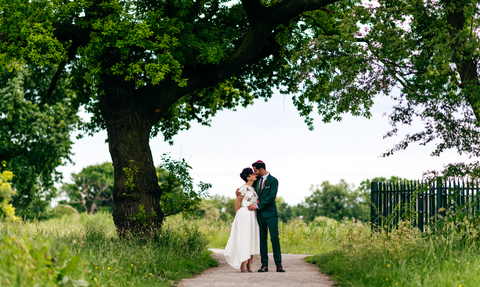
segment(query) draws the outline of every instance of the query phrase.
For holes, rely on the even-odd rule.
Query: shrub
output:
[[[53,213],[55,218],[62,218],[60,217],[76,214],[78,214],[78,211],[74,208],[68,205],[60,204],[53,208]]]
[[[0,221],[0,286],[126,286],[146,287],[150,286],[169,287],[183,278],[190,277],[218,264],[210,255],[210,251],[206,250],[206,241],[194,223],[179,217],[178,223],[164,225],[155,238],[149,239],[133,236],[126,240],[119,240],[111,214],[104,213],[84,214],[65,216],[44,221],[28,222],[19,221],[15,222]]]
[[[15,191],[13,191],[9,182],[13,179],[14,176],[12,172],[8,171],[4,171],[0,173],[0,219],[16,220],[18,219],[15,215],[15,208],[11,205],[12,196],[15,195]],[[3,162],[0,164],[5,165],[5,163]]]
[[[80,262],[80,258],[76,256],[70,257],[68,248],[57,243],[53,243],[49,239],[39,236],[33,240],[9,235],[4,237],[0,243],[0,277],[3,285],[26,286],[88,286],[87,282],[83,280],[75,280],[69,277],[70,273],[76,269]]]

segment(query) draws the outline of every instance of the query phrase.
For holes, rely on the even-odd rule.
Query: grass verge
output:
[[[76,215],[34,223],[12,222],[0,222],[0,273],[0,285],[7,286],[172,286],[183,278],[188,278],[218,264],[206,249],[207,242],[196,228],[187,224],[174,225],[166,223],[162,229],[159,242],[134,239],[120,241],[116,235],[111,215],[104,213],[98,213],[94,215]]]
[[[480,259],[477,255],[480,249],[477,243],[478,237],[473,240],[466,239],[469,235],[452,232],[446,236],[435,234],[431,232],[421,233],[417,228],[411,227],[407,224],[401,224],[398,229],[388,232],[371,232],[366,225],[344,224],[349,231],[346,237],[339,238],[337,247],[328,252],[322,253],[307,258],[307,261],[318,265],[323,273],[332,276],[339,286],[450,286],[454,287],[471,286],[480,286],[480,280],[477,273],[480,268]]]
[[[372,232],[369,225],[361,222],[324,220],[318,224],[306,224],[302,221],[295,220],[287,223],[280,223],[279,228],[282,253],[287,254],[311,254],[306,260],[318,266],[321,272],[331,276],[334,281],[340,286],[450,286],[455,287],[480,286],[480,278],[478,274],[480,267],[480,246],[479,242],[480,230],[480,225],[474,221],[454,222],[441,230],[422,232],[406,223],[401,224],[398,229],[388,232]],[[224,248],[228,240],[231,223],[213,219],[197,219],[189,223],[197,225],[200,231],[210,240],[209,247],[214,248]]]

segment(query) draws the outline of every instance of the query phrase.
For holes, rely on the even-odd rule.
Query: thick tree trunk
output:
[[[447,0],[446,3],[449,8],[447,11],[447,22],[450,26],[450,31],[451,38],[455,40],[452,42],[453,58],[460,76],[461,83],[458,85],[466,95],[466,99],[472,108],[477,121],[477,125],[480,125],[480,109],[479,105],[480,100],[478,95],[480,90],[480,82],[474,55],[474,47],[468,47],[468,40],[462,36],[458,37],[458,34],[462,32],[465,28],[466,23],[465,12],[466,3],[462,1],[452,0]]]
[[[101,94],[99,98],[100,110],[105,121],[108,134],[109,148],[114,167],[114,185],[113,192],[114,208],[113,217],[119,236],[123,237],[129,232],[134,234],[153,235],[161,226],[164,216],[160,206],[160,190],[151,152],[149,145],[149,137],[152,125],[147,109],[142,105],[141,100],[133,95],[134,91],[133,83],[125,82],[122,77],[102,77]],[[133,176],[132,181],[129,180],[125,169],[131,169]]]

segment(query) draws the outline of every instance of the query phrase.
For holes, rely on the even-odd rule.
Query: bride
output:
[[[241,269],[241,272],[254,272],[252,268],[252,263],[253,255],[260,253],[259,247],[260,245],[259,232],[256,211],[249,211],[247,207],[252,203],[257,203],[258,197],[253,187],[253,184],[256,179],[256,176],[251,168],[245,168],[239,176],[247,183],[239,188],[241,195],[237,197],[235,205],[236,215],[232,227],[229,239],[224,252],[225,259],[230,265],[236,269]]]

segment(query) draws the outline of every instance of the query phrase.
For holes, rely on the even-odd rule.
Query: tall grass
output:
[[[465,233],[452,232],[446,236],[441,235],[431,232],[422,233],[416,228],[412,227],[407,223],[403,223],[396,229],[390,232],[372,232],[360,226],[350,225],[350,235],[340,239],[337,248],[310,258],[309,261],[318,265],[324,273],[332,275],[341,286],[480,286],[480,281],[478,274],[480,267],[478,236],[467,238]]]
[[[172,286],[182,278],[191,276],[217,264],[210,256],[205,247],[224,248],[228,240],[232,221],[222,221],[217,218],[187,219],[180,216],[169,217],[165,222],[158,242],[135,239],[121,241],[117,238],[111,216],[104,213],[93,215],[69,216],[38,223],[12,223],[0,222],[0,286],[87,286],[145,286]],[[360,222],[322,219],[307,225],[303,221],[297,220],[279,224],[282,253],[317,254],[307,257],[308,261],[318,265],[322,272],[332,276],[339,286],[479,286],[480,254],[480,220],[466,216],[452,220],[444,220],[440,227],[423,233],[407,223],[401,223],[398,228],[390,232],[372,232],[368,224]]]
[[[0,273],[0,285],[5,286],[165,286],[171,286],[183,278],[190,277],[218,264],[206,249],[207,242],[197,228],[187,224],[173,225],[166,223],[160,234],[160,240],[156,241],[133,238],[126,240],[119,240],[110,214],[98,213],[94,215],[73,215],[41,222],[30,223],[16,222],[0,222]]]
[[[313,255],[331,250],[336,243],[338,237],[342,237],[346,231],[342,224],[332,219],[322,218],[322,220],[316,221],[308,225],[301,220],[294,220],[287,223],[279,222],[279,228],[281,249],[283,254],[308,254]],[[198,226],[199,231],[203,233],[208,242],[208,248],[218,248],[223,249],[227,245],[233,219],[226,221],[220,220],[217,218],[213,217],[211,218],[191,219],[188,224]],[[182,217],[174,217],[169,220],[176,221],[183,221]],[[269,240],[269,250],[271,251],[271,244]]]
[[[308,225],[299,220],[279,224],[279,229],[282,253],[309,254],[316,255],[307,257],[307,261],[318,265],[322,272],[332,276],[339,286],[452,286],[457,287],[480,286],[480,255],[480,227],[479,220],[463,217],[460,220],[452,220],[440,230],[433,229],[423,233],[408,223],[404,222],[391,232],[372,232],[368,224],[354,221],[337,222],[333,220],[316,221]],[[212,219],[199,219],[190,223],[195,225],[210,239],[209,248],[224,248],[228,239],[231,223]]]

